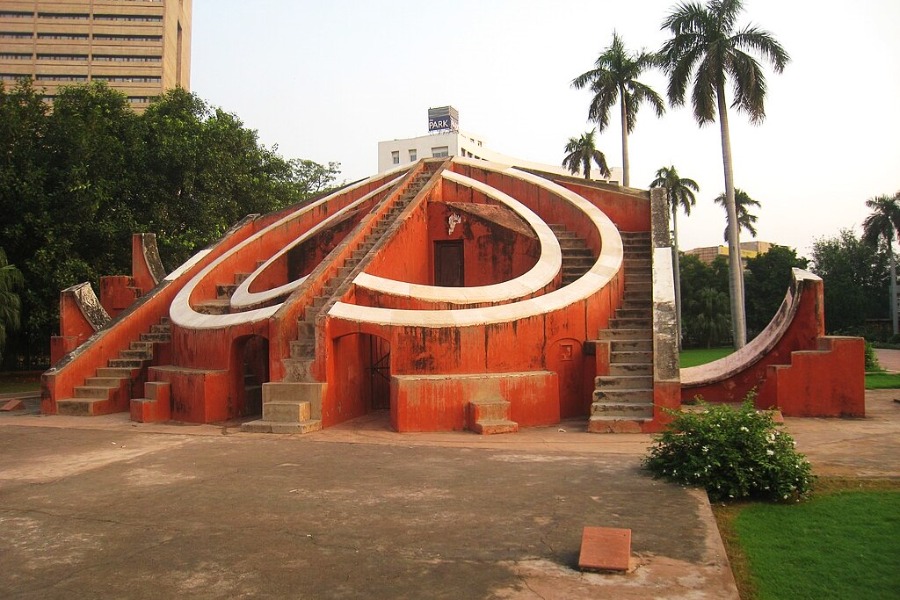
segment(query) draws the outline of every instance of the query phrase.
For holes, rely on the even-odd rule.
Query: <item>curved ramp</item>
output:
[[[757,392],[756,407],[765,409],[778,408],[787,416],[835,416],[864,414],[864,346],[861,338],[844,338],[825,336],[823,288],[822,278],[796,267],[792,272],[792,284],[775,316],[766,328],[746,346],[730,355],[707,364],[681,370],[682,402],[691,401],[698,397],[711,402],[740,402],[753,390]]]

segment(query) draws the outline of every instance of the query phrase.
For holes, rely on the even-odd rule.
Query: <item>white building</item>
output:
[[[419,137],[378,142],[378,173],[383,172],[401,165],[411,163],[424,158],[456,156],[460,156],[490,161],[496,163],[570,176],[570,172],[561,166],[543,164],[503,155],[486,147],[481,137],[452,128],[439,130]],[[618,184],[622,181],[622,172],[620,167],[611,167],[611,178],[602,178],[596,170],[592,171],[592,180],[603,181]],[[434,120],[429,118],[430,129]]]

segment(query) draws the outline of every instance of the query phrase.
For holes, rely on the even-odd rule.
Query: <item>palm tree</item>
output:
[[[897,284],[896,263],[893,251],[893,243],[895,236],[900,230],[900,190],[893,197],[882,195],[866,200],[866,206],[873,211],[863,222],[863,242],[876,246],[883,239],[888,250],[890,266],[890,302],[893,334],[898,335]]]
[[[681,178],[674,166],[660,168],[656,173],[656,177],[650,185],[651,188],[664,188],[667,193],[667,201],[672,214],[673,240],[674,249],[673,256],[673,267],[675,278],[676,321],[679,349],[681,348],[682,338],[681,294],[680,275],[680,263],[678,237],[677,216],[679,208],[683,209],[686,215],[690,214],[691,209],[696,203],[695,192],[699,192],[699,186],[694,180],[687,178]]]
[[[596,128],[583,134],[579,138],[571,137],[563,150],[567,153],[562,163],[573,175],[582,172],[586,180],[591,178],[591,162],[596,163],[603,177],[609,177],[610,173],[604,153],[596,148],[594,137]]]
[[[670,103],[675,106],[683,105],[689,84],[693,83],[691,98],[695,118],[701,126],[714,121],[719,116],[725,182],[726,208],[729,218],[729,247],[731,308],[735,347],[739,348],[746,344],[746,322],[741,272],[742,266],[739,251],[739,233],[736,213],[733,170],[727,110],[726,84],[730,78],[733,91],[732,107],[747,114],[752,123],[758,123],[765,118],[764,102],[767,88],[761,65],[748,51],[758,55],[772,64],[776,73],[781,73],[790,58],[778,41],[768,32],[751,25],[737,29],[736,20],[743,7],[740,0],[710,0],[705,7],[695,2],[679,4],[663,22],[662,29],[668,29],[673,37],[664,44],[660,53],[669,77],[667,93]]]
[[[755,227],[758,217],[750,212],[750,207],[760,208],[760,201],[753,199],[745,192],[739,188],[735,188],[735,208],[737,216],[737,220],[740,230],[745,230],[754,237],[758,234]],[[726,208],[726,195],[723,193],[715,198],[714,202]],[[728,243],[729,228],[727,224],[724,233],[724,240]]]
[[[728,300],[727,296],[722,292],[710,287],[704,287],[697,291],[696,296],[692,301],[693,329],[696,333],[705,343],[707,348],[719,345],[720,341],[726,337],[729,329]]]
[[[664,102],[658,93],[648,86],[636,80],[646,68],[659,64],[656,54],[646,52],[632,53],[626,50],[621,38],[614,31],[612,44],[601,53],[595,62],[595,68],[582,74],[573,80],[572,86],[579,89],[589,86],[594,95],[589,108],[589,119],[597,122],[601,133],[609,124],[609,115],[611,107],[618,101],[620,106],[623,172],[623,186],[629,186],[629,178],[628,135],[634,130],[638,110],[642,102],[649,102],[655,109],[657,116],[661,116],[665,110]]]
[[[20,324],[21,301],[16,291],[23,284],[23,278],[21,273],[14,265],[8,264],[4,249],[0,247],[0,358],[2,358],[2,351],[5,345],[8,333],[18,329]]]

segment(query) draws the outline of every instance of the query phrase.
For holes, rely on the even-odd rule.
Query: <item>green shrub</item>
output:
[[[808,460],[795,450],[792,437],[777,428],[771,415],[754,410],[752,393],[739,409],[724,405],[713,405],[700,402],[701,411],[673,412],[675,419],[657,439],[643,465],[655,476],[684,485],[705,487],[711,500],[718,501],[747,498],[782,502],[801,499],[808,495],[814,478]]]
[[[865,372],[873,372],[882,371],[882,369],[876,355],[873,343],[865,340]]]

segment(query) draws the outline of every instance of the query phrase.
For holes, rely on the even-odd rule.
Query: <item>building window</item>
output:
[[[143,36],[139,35],[109,34],[94,34],[92,38],[96,41],[122,41],[145,42],[157,43],[162,41],[162,36],[154,35]]]
[[[86,61],[89,56],[82,54],[37,54],[37,60],[71,61]]]
[[[39,18],[48,19],[55,19],[78,20],[88,20],[89,15],[85,13],[56,13],[42,12],[37,14]]]
[[[37,35],[38,39],[47,39],[70,40],[77,40],[81,39],[85,40],[88,38],[88,34],[60,33],[38,33]]]
[[[391,152],[392,164],[399,164],[399,151],[393,151]]]
[[[142,22],[162,22],[162,16],[140,15],[101,14],[94,14],[94,20],[107,21],[119,21]]]
[[[129,62],[160,62],[162,57],[156,56],[113,55],[112,55],[93,55],[93,59],[96,61]]]
[[[0,11],[0,18],[33,18],[34,15],[33,12],[17,11]]]
[[[54,81],[77,82],[83,82],[87,81],[87,75],[61,75],[51,74],[49,75],[37,75],[36,78],[37,81]]]
[[[29,53],[0,53],[0,59],[5,60],[31,60],[33,54]]]
[[[92,80],[121,83],[152,83],[156,84],[160,83],[161,78],[157,76],[129,75],[114,76],[110,75],[93,75]]]
[[[436,158],[449,157],[448,146],[443,146],[439,147],[432,147],[432,157]]]
[[[0,38],[17,39],[28,39],[32,38],[32,32],[12,32],[4,31],[0,33]]]
[[[409,152],[409,158],[410,162],[415,162],[417,159],[417,150],[415,149],[410,149]]]

